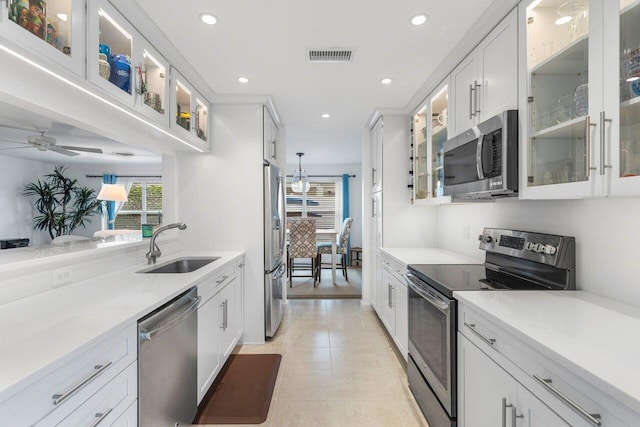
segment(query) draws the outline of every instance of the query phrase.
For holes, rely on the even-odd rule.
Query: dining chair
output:
[[[348,282],[347,267],[348,244],[351,227],[353,222],[353,218],[346,218],[343,222],[339,236],[336,245],[336,254],[341,256],[341,269],[344,277]],[[320,280],[320,276],[322,265],[322,255],[332,253],[331,242],[323,242],[317,244],[317,260],[316,264],[318,265],[318,281]]]
[[[316,227],[316,218],[296,218],[294,219],[289,219],[289,235],[288,264],[289,285],[292,287],[292,279],[295,277],[313,277],[314,281],[314,287],[316,286],[317,270]],[[300,275],[293,276],[293,272],[297,269],[306,270],[307,268],[294,265],[295,258],[310,258],[311,262],[311,275],[308,276]]]

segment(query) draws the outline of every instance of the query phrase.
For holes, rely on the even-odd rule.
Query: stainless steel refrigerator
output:
[[[270,164],[264,164],[264,271],[265,277],[264,281],[265,287],[265,336],[270,337],[274,336],[280,324],[283,313],[282,303],[283,293],[283,276],[286,270],[284,261],[285,245],[285,180],[278,167]]]

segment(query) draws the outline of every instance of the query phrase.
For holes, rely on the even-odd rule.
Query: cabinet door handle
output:
[[[222,311],[222,316],[220,329],[221,328],[224,332],[225,328],[225,319],[224,321],[225,314],[224,316],[225,308],[225,301],[223,301],[220,305],[220,307]]]
[[[611,123],[613,119],[606,119],[606,111],[601,111],[600,114],[600,127],[601,125],[600,132],[600,175],[605,175],[605,169],[612,168],[612,165],[607,165],[605,161],[605,146],[606,134],[605,123]]]
[[[229,276],[225,276],[227,275],[224,276],[218,280],[216,280],[216,284],[218,284],[218,285],[224,282]]]
[[[465,322],[464,325],[468,327],[474,334],[483,340],[483,341],[492,346],[496,343],[496,339],[492,338],[489,338],[483,335],[483,334],[476,330],[476,325],[474,324],[469,324]]]
[[[474,115],[473,108],[473,96],[474,88],[473,84],[470,84],[469,87],[469,119],[473,119]]]
[[[100,375],[108,368],[112,365],[112,362],[108,362],[102,365],[98,365],[94,366],[95,371],[89,375],[79,383],[74,386],[64,393],[60,394],[54,394],[52,397],[54,406],[63,402],[83,388]]]
[[[225,299],[224,306],[224,324],[225,332],[228,327],[228,299]]]
[[[276,141],[275,139],[271,141],[272,151],[271,157],[276,158],[276,152],[277,148],[276,145]]]
[[[376,179],[377,171],[375,168],[372,168],[371,171],[372,171],[371,176],[372,181],[372,185],[377,185]]]
[[[474,113],[474,117],[475,115],[479,116],[481,111],[479,107],[479,88],[483,85],[476,83],[478,82],[474,80],[474,107],[475,112]]]
[[[506,424],[506,409],[513,406],[514,405],[508,404],[507,403],[507,399],[506,397],[502,397],[502,402],[501,409],[502,407],[501,418],[501,426],[503,427],[507,427]]]
[[[552,380],[543,378],[536,374],[533,374],[533,378],[552,394],[562,401],[573,410],[590,423],[595,426],[601,426],[602,424],[600,420],[602,416],[599,414],[592,414],[588,412],[563,393],[556,388],[552,384]]]
[[[372,199],[372,209],[371,216],[372,218],[376,217],[376,200],[374,199]]]
[[[99,425],[112,411],[114,409],[110,408],[102,413],[96,413],[95,415],[95,419],[96,419],[91,425],[90,423],[90,427],[95,427]]]
[[[588,114],[585,118],[585,128],[586,136],[585,134],[586,152],[586,161],[587,165],[585,178],[589,178],[592,170],[596,170],[597,168],[591,165],[591,127],[595,127],[598,126],[594,123],[591,123],[590,117]]]
[[[515,406],[511,405],[511,417],[512,427],[517,427],[517,419],[521,418],[525,418],[523,414],[519,415],[517,415],[517,409]]]

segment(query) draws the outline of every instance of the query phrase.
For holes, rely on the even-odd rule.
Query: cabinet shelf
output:
[[[530,72],[532,75],[537,74],[572,74],[585,72],[588,68],[588,33],[578,38],[535,66],[531,68]]]
[[[550,139],[569,139],[574,138],[581,133],[584,138],[585,126],[585,116],[581,116],[541,130],[532,134],[533,139],[539,138]]]

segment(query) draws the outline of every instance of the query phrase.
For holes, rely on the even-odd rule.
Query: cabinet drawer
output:
[[[122,372],[118,375],[65,418],[60,421],[60,416],[57,411],[35,425],[37,426],[51,426],[51,425],[68,427],[83,426],[108,426],[113,424],[129,407],[136,399],[137,395],[137,365],[134,361]]]
[[[127,366],[137,358],[137,325],[135,323],[120,330],[73,359],[60,366],[52,365],[47,374],[0,404],[0,420],[7,425],[33,425],[49,413],[55,413],[59,412],[66,415],[105,385]]]
[[[406,271],[406,267],[400,263],[390,258],[383,255],[382,258],[382,265],[391,275],[404,284],[404,279],[403,275]]]
[[[122,415],[115,420],[111,426],[112,427],[138,427],[138,400],[136,399],[125,411]]]
[[[223,267],[213,275],[208,277],[198,284],[198,291],[205,301],[225,286],[237,276],[237,262],[231,262]]]
[[[475,344],[546,405],[572,425],[577,426],[595,426],[579,413],[581,407],[586,413],[599,414],[602,427],[612,426],[621,427],[635,425],[632,421],[637,416],[619,402],[612,399],[604,392],[567,369],[563,364],[544,355],[483,315],[461,304],[459,308],[458,330]],[[559,396],[557,392],[561,393],[565,397]],[[543,380],[551,380],[550,384]]]

